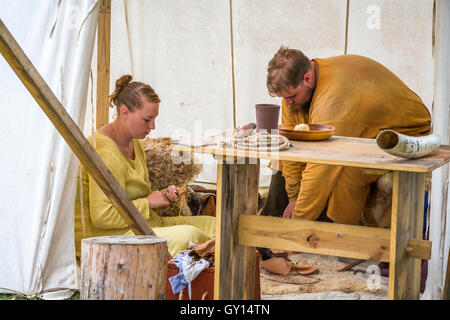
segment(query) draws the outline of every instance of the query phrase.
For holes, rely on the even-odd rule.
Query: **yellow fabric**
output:
[[[152,191],[147,168],[144,148],[140,140],[134,139],[135,160],[131,160],[122,154],[113,140],[97,131],[95,137],[95,150],[134,204],[157,235],[166,238],[168,242],[169,252],[174,256],[180,251],[189,247],[189,241],[198,244],[206,241],[214,237],[215,230],[210,226],[216,223],[210,221],[212,217],[180,217],[176,222],[170,217],[160,217],[155,210],[149,208],[146,198]],[[77,257],[81,256],[81,239],[91,237],[114,235],[126,235],[133,234],[128,225],[103,191],[84,167],[80,165],[75,206],[75,240]],[[92,136],[87,139],[92,144]],[[187,226],[183,224],[192,224],[192,226]],[[83,199],[80,198],[83,193]],[[80,185],[80,177],[82,182]],[[173,226],[170,224],[178,224]]]
[[[318,75],[316,87],[308,113],[305,118],[297,113],[291,113],[283,98],[282,101],[282,123],[317,123],[335,126],[335,135],[366,138],[375,138],[382,129],[390,129],[409,135],[424,135],[430,133],[431,118],[427,109],[419,97],[404,84],[401,80],[385,67],[375,61],[365,57],[354,55],[346,55],[323,59],[314,59],[318,65]],[[370,184],[379,176],[362,174],[361,169],[348,167],[298,163],[283,160],[282,173],[286,180],[286,190],[291,201],[297,199],[293,212],[293,217],[311,220],[316,220],[326,206],[327,216],[337,223],[358,224],[363,211]]]

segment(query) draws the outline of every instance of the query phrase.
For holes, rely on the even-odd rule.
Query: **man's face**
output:
[[[301,84],[294,88],[289,88],[276,94],[280,97],[284,98],[290,110],[294,112],[306,112],[309,108],[312,98],[314,90],[307,84]]]

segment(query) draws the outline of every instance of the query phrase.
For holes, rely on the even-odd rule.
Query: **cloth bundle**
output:
[[[169,278],[173,293],[176,294],[188,286],[189,297],[191,297],[191,283],[202,271],[214,264],[215,239],[212,239],[202,244],[198,245],[191,243],[191,248],[182,251],[176,256],[172,260],[179,270],[179,273],[174,276]]]

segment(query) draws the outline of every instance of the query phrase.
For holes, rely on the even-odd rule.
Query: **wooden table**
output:
[[[423,158],[412,160],[397,158],[382,151],[376,144],[375,140],[335,136],[325,141],[290,141],[294,145],[288,150],[273,153],[226,149],[215,146],[198,147],[194,148],[177,145],[172,147],[180,152],[193,152],[207,154],[213,154],[217,161],[216,258],[215,271],[215,299],[251,299],[254,291],[255,247],[271,248],[370,260],[390,262],[388,299],[420,299],[420,277],[421,259],[431,259],[431,242],[422,240],[425,185],[426,174],[450,161],[450,146],[444,144],[433,154]],[[391,229],[378,228],[312,221],[287,219],[256,215],[258,210],[259,159],[284,160],[365,168],[369,173],[393,171],[393,184]]]

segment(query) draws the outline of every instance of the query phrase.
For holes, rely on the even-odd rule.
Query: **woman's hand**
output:
[[[168,189],[163,190],[163,193],[170,202],[179,200],[180,196],[186,191],[173,185],[172,185],[167,188]]]
[[[147,199],[149,203],[149,208],[154,208],[165,207],[169,206],[170,202],[173,202],[179,200],[180,196],[186,191],[173,185],[171,185],[166,189],[162,191],[155,191],[151,193],[147,196]]]
[[[166,207],[169,205],[169,201],[168,200],[163,194],[163,192],[159,191],[153,191],[155,192],[151,192],[147,197],[149,208],[154,209],[152,208]]]

